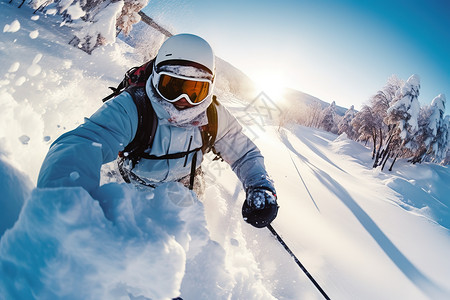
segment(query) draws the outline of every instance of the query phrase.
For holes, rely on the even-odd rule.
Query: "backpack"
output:
[[[152,72],[153,65],[154,59],[140,66],[131,68],[126,72],[122,81],[116,88],[112,87],[108,87],[114,92],[102,99],[103,103],[110,99],[117,96],[127,88],[130,87],[145,87],[146,81],[148,79]]]
[[[130,175],[134,179],[144,184],[144,181],[131,172],[127,174],[122,167],[123,161],[125,157],[131,161],[134,166],[141,158],[150,159],[176,159],[186,157],[191,153],[194,153],[192,163],[190,183],[189,189],[192,189],[197,155],[197,151],[201,150],[204,154],[212,151],[216,156],[214,160],[222,159],[219,153],[216,152],[214,145],[216,138],[218,125],[217,108],[220,104],[215,95],[211,104],[207,109],[208,124],[200,127],[203,143],[202,148],[190,149],[190,143],[187,151],[178,153],[155,157],[145,152],[146,149],[151,148],[158,125],[158,119],[145,90],[146,82],[152,72],[153,64],[152,60],[140,66],[132,68],[126,72],[123,80],[116,88],[109,87],[114,92],[101,100],[105,102],[125,91],[130,94],[137,108],[138,116],[138,127],[134,138],[119,154],[119,169],[122,176],[126,182],[130,182]]]

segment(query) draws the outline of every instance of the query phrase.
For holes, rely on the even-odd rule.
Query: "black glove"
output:
[[[256,187],[254,188],[249,188],[247,191],[246,199],[243,204],[242,213],[244,220],[255,227],[260,228],[266,227],[268,225],[276,218],[278,210],[277,197],[275,193],[268,189],[263,187]]]

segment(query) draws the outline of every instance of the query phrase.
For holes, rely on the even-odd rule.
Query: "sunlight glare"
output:
[[[285,81],[281,75],[275,74],[261,74],[254,78],[258,92],[263,92],[267,94],[273,101],[278,102],[282,102],[284,99],[284,93],[286,88]]]

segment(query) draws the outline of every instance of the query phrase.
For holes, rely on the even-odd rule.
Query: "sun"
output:
[[[284,95],[286,90],[285,81],[281,76],[277,76],[276,74],[265,75],[267,76],[257,76],[254,79],[256,86],[257,92],[263,92],[275,102],[282,102],[284,99]]]

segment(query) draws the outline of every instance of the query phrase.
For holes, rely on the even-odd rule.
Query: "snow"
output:
[[[20,22],[18,20],[14,20],[11,24],[6,24],[4,27],[3,32],[9,32],[13,33],[19,31],[20,29]]]
[[[20,66],[20,63],[18,62],[14,62],[10,67],[8,70],[9,73],[12,73],[17,72]]]
[[[176,74],[183,76],[197,78],[206,78],[210,79],[211,75],[204,71],[193,67],[187,66],[174,66],[169,65],[165,66],[161,66],[160,71],[164,71]]]
[[[412,135],[416,133],[418,129],[418,119],[420,111],[420,104],[418,100],[420,85],[420,77],[416,74],[412,74],[408,79],[402,87],[398,90],[394,100],[393,101],[387,112],[389,115],[393,113],[402,114],[405,116],[397,121],[400,131],[400,138],[403,140],[410,140]],[[405,146],[408,146],[408,142]]]
[[[18,217],[24,202],[30,195],[33,185],[29,179],[24,173],[20,172],[14,167],[9,164],[4,157],[0,156],[0,172],[2,179],[0,182],[0,195],[2,209],[0,211],[0,236],[2,236],[6,230],[12,228]]]
[[[77,2],[67,8],[67,14],[71,16],[69,17],[73,20],[79,19],[85,15],[85,13],[80,6],[79,2]]]
[[[137,191],[108,177],[108,165],[103,171],[103,185],[92,195],[79,188],[35,189],[37,174],[50,143],[63,133],[78,125],[101,105],[101,99],[110,93],[107,87],[117,85],[126,70],[139,64],[137,53],[120,41],[96,50],[90,56],[67,43],[72,39],[70,28],[55,26],[57,16],[31,18],[33,10],[25,6],[20,9],[0,1],[0,28],[10,28],[15,21],[21,25],[17,31],[0,33],[0,184],[0,295],[6,299],[169,299],[180,296],[186,299],[322,299],[321,295],[268,230],[253,228],[242,220],[241,209],[245,194],[230,167],[208,157],[204,164],[207,187],[201,200],[178,183],[163,184],[154,190]],[[331,299],[447,299],[450,292],[450,209],[450,173],[448,167],[426,163],[414,166],[400,159],[392,173],[372,169],[371,150],[345,137],[301,126],[280,127],[255,121],[262,118],[245,115],[253,112],[227,89],[218,91],[218,97],[238,118],[266,158],[266,165],[275,182],[280,208],[273,226]],[[30,39],[29,33],[39,30],[39,38]],[[79,175],[75,171],[70,177],[76,181]]]
[[[31,32],[30,33],[29,35],[31,39],[36,39],[39,35],[39,31],[37,30],[35,30]]]
[[[432,101],[431,105],[434,106],[435,106],[443,113],[445,112],[446,98],[444,94],[439,94],[439,95],[435,97]]]
[[[8,261],[8,269],[3,275],[2,295],[10,299],[17,297],[22,298],[61,299],[69,297],[71,299],[122,299],[129,295],[150,295],[157,299],[164,299],[176,294],[182,277],[178,275],[184,271],[185,254],[181,246],[171,235],[178,235],[183,223],[174,212],[172,228],[164,235],[165,220],[138,218],[145,214],[135,213],[143,209],[155,214],[162,206],[151,207],[149,202],[144,203],[132,193],[128,197],[120,198],[128,190],[117,187],[106,186],[103,198],[98,201],[93,199],[82,189],[35,190],[21,212],[21,218],[12,230],[6,232],[2,238],[0,251],[4,267]],[[148,284],[151,278],[158,278],[157,285]],[[20,263],[25,258],[27,264]],[[27,282],[26,277],[34,278]],[[180,235],[180,239],[188,237]],[[4,276],[8,274],[15,276]]]
[[[117,2],[112,2],[110,3],[96,14],[92,21],[87,23],[79,19],[75,20],[73,24],[69,25],[76,29],[78,29],[81,31],[76,33],[78,38],[82,40],[87,37],[93,37],[95,41],[100,33],[106,45],[115,41],[116,34],[116,30],[115,23],[117,17],[119,16],[123,6],[122,0]],[[79,13],[75,13],[75,17],[81,17]],[[73,11],[77,11],[74,8]]]
[[[407,82],[407,83],[411,85],[412,87],[416,89],[416,90],[420,88],[420,77],[416,74],[411,75],[408,79]]]

